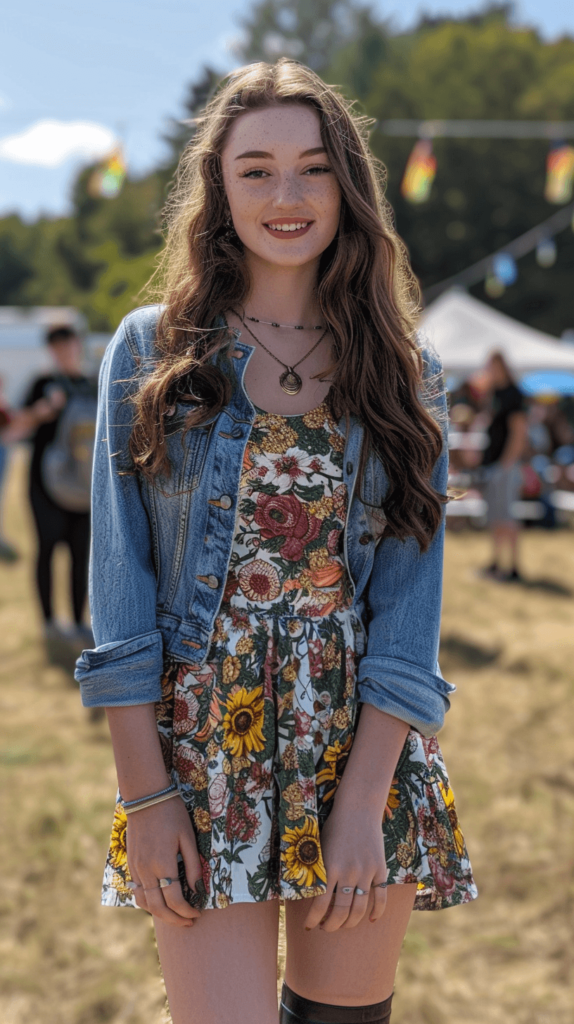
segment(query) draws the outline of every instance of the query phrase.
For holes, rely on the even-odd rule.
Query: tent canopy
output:
[[[492,351],[501,351],[512,370],[518,375],[534,371],[551,370],[574,371],[574,347],[500,313],[459,289],[452,289],[442,295],[425,310],[421,322],[421,328],[442,359],[445,372],[457,375],[467,376],[484,366]]]

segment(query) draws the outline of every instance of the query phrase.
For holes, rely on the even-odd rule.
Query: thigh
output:
[[[351,1006],[368,1005],[385,1000],[393,991],[395,973],[402,944],[414,902],[416,884],[392,884],[387,890],[387,905],[385,913],[378,921],[371,923],[367,914],[355,928],[326,933],[318,929],[305,931],[304,922],[308,912],[307,900],[289,901],[286,906],[287,946],[286,983],[297,994],[314,1001]]]
[[[238,903],[224,909],[203,910],[201,917],[191,929],[182,929],[167,925],[158,919],[154,920],[160,958],[173,1024],[237,1024],[238,1019],[253,1024],[277,1024],[278,1011],[277,994],[278,900],[262,903]]]

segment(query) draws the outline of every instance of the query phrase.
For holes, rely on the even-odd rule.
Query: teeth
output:
[[[273,230],[280,231],[293,231],[298,230],[304,227],[308,226],[308,222],[296,222],[298,223],[284,224],[271,224],[267,225]]]

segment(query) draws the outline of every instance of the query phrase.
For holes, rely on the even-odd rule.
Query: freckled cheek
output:
[[[255,196],[250,192],[241,187],[228,189],[228,198],[234,218],[244,218],[253,219],[266,203],[266,197],[260,195]]]

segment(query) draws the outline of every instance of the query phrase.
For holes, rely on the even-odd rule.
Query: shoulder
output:
[[[422,372],[420,392],[422,401],[437,421],[443,423],[446,415],[446,392],[443,371],[442,360],[424,332],[419,330],[416,335],[417,349],[420,355],[422,364]]]
[[[524,395],[516,385],[512,384],[509,390],[509,405],[512,411],[523,411],[526,406]]]
[[[124,317],[107,348],[102,369],[113,369],[114,376],[128,376],[136,372],[141,372],[156,358],[156,346],[157,328],[162,309],[161,305],[150,305],[137,308]]]
[[[428,336],[423,330],[419,329],[416,334],[416,347],[421,357],[423,369],[423,381],[440,378],[441,384],[443,371],[442,361],[436,350],[432,344]]]
[[[24,407],[28,407],[43,397],[46,387],[54,383],[56,378],[52,375],[43,375],[32,381],[23,403]]]
[[[162,309],[159,303],[140,307],[133,310],[123,319],[117,332],[122,334],[126,344],[131,348],[134,357],[150,357],[154,354],[157,334],[157,329]]]

